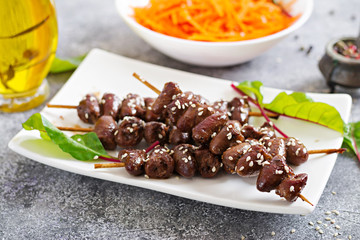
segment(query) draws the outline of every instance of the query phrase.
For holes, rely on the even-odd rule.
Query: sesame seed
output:
[[[135,130],[133,128],[129,128],[129,132],[131,133]]]
[[[171,110],[173,113],[176,109],[176,107],[172,107]]]
[[[275,232],[273,230],[271,233],[271,236],[275,236]]]
[[[226,135],[228,140],[230,140],[232,138],[232,134],[230,133],[229,133]]]
[[[149,176],[146,174],[143,176],[148,179],[149,179]]]
[[[309,224],[309,225],[314,226],[314,223],[310,221]]]
[[[239,171],[241,171],[245,168],[244,167],[245,166],[240,167]]]
[[[163,105],[164,110],[167,106],[165,105]]]
[[[231,161],[234,159],[232,158],[234,157],[230,156],[227,158]]]
[[[336,192],[334,191],[330,192],[334,195],[336,195]]]
[[[340,211],[335,210],[333,210],[331,211],[337,215],[341,214],[338,212]]]
[[[318,226],[316,226],[315,230],[319,231],[320,229],[320,227]]]
[[[188,163],[188,159],[185,158],[184,162],[187,163]]]
[[[302,149],[298,148],[297,149],[295,153],[296,157],[297,156],[299,155],[299,151]]]
[[[330,215],[332,213],[330,211],[326,211],[325,214],[326,215]]]
[[[291,229],[290,233],[292,234],[296,232],[296,230],[295,229]]]
[[[98,159],[100,157],[96,155],[95,155],[93,159]]]
[[[191,156],[188,156],[188,160],[191,160]]]
[[[282,170],[275,170],[275,174],[281,175],[283,172]],[[290,188],[290,192],[292,189],[293,188],[294,188],[292,185]]]
[[[81,138],[79,138],[76,140],[80,142],[81,140]]]
[[[203,113],[203,111],[202,111],[198,113],[198,116],[201,116]]]
[[[257,153],[257,158],[259,159],[261,155],[261,153]]]
[[[333,219],[330,221],[332,225],[333,224],[335,223],[335,219]]]
[[[245,236],[242,235],[241,238],[241,240],[245,240]]]
[[[160,134],[158,134],[158,138],[161,139],[164,137]]]
[[[325,233],[323,231],[323,230],[320,229],[319,232],[321,234]]]
[[[291,186],[290,188],[290,192],[294,192],[295,190],[294,186]]]
[[[342,228],[338,225],[336,225],[335,228],[339,230],[340,229]]]
[[[348,239],[351,240],[352,238],[351,234],[350,236],[349,234]]]
[[[267,161],[264,161],[262,164],[263,166],[271,164]]]
[[[89,117],[88,113],[85,113],[85,118],[88,119]]]
[[[257,165],[262,165],[262,160],[257,160],[255,161],[259,164]]]
[[[212,169],[213,174],[215,171],[216,173],[216,169],[215,165]]]
[[[318,224],[322,224],[322,221],[318,220],[317,222]]]
[[[253,161],[250,161],[249,166],[252,167],[253,167]]]
[[[333,233],[335,234],[332,236],[336,237],[340,234],[336,233]]]
[[[246,161],[247,162],[251,160],[251,156],[247,156]]]
[[[121,160],[122,159],[128,156],[128,155],[129,154],[125,153],[121,156]]]
[[[331,221],[331,218],[330,217],[326,217],[325,220],[327,221]]]

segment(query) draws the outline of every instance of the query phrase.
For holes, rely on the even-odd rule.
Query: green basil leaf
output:
[[[238,88],[247,95],[251,97],[255,97],[257,101],[261,106],[263,101],[263,96],[260,89],[263,84],[259,81],[251,81],[253,82],[247,81],[243,81],[245,82],[241,82],[237,87]]]
[[[93,159],[97,156],[111,157],[107,155],[107,154],[96,134],[92,132],[82,135],[76,135],[69,137],[62,132],[58,129],[39,113],[34,113],[27,121],[23,123],[23,128],[27,130],[39,130],[42,138],[46,140],[51,140],[60,147],[63,151],[68,153],[76,159],[84,161]]]
[[[50,71],[48,72],[56,74],[57,73],[61,73],[75,70],[80,64],[86,56],[87,55],[85,55],[77,57],[62,59],[58,57],[55,57],[50,68]]]

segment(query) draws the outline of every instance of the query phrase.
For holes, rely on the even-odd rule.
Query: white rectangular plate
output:
[[[221,174],[211,179],[204,179],[198,176],[191,179],[180,178],[174,176],[166,180],[156,180],[130,176],[125,169],[94,169],[94,162],[84,162],[75,160],[69,155],[63,152],[51,142],[40,139],[38,132],[21,130],[10,142],[9,146],[12,150],[24,156],[44,164],[75,173],[162,192],[182,197],[224,206],[257,211],[292,214],[308,214],[315,208],[299,199],[293,203],[289,203],[273,193],[263,193],[256,190],[256,178],[241,178],[235,175]],[[161,90],[164,82],[173,81],[179,83],[182,90],[192,91],[202,95],[211,101],[222,99],[229,100],[238,95],[230,86],[229,81],[194,74],[166,68],[130,59],[100,50],[94,49],[88,55],[81,65],[63,87],[50,102],[54,104],[63,104],[76,105],[84,95],[90,92],[97,92],[101,95],[105,92],[112,92],[120,96],[125,96],[128,92],[137,93],[143,96],[155,96],[157,95],[132,77],[132,73],[136,72],[145,78]],[[342,137],[340,133],[315,124],[283,117],[275,122],[287,135],[297,137],[304,142],[308,149],[336,148],[341,147]],[[296,173],[306,172],[309,176],[307,185],[302,194],[316,205],[324,189],[336,160],[337,154],[311,156],[308,162],[298,167],[293,167]],[[90,126],[83,123],[78,119],[76,110],[46,108],[40,112],[54,124],[60,126]],[[324,102],[334,106],[338,110],[345,121],[349,119],[351,104],[351,97],[344,94],[308,94],[316,101]],[[270,102],[280,90],[263,88],[264,102]],[[262,118],[253,118],[254,125],[263,123]]]

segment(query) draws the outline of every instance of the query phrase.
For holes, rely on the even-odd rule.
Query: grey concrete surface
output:
[[[86,177],[56,169],[33,161],[8,150],[7,143],[21,128],[21,124],[32,114],[41,110],[43,105],[30,111],[12,114],[0,114],[0,239],[241,239],[241,235],[249,239],[351,239],[360,239],[360,164],[354,156],[346,154],[339,157],[318,205],[313,213],[306,216],[272,214],[240,210],[203,203],[143,189]],[[117,15],[113,0],[98,1],[94,0],[56,0],[59,26],[59,38],[58,55],[64,57],[77,56],[86,53],[94,47],[104,49],[128,57],[172,68],[236,81],[249,80],[260,80],[267,86],[299,91],[328,92],[328,88],[317,67],[317,62],[324,52],[326,41],[336,37],[356,35],[360,25],[360,0],[316,0],[314,11],[309,21],[300,29],[270,51],[250,62],[236,66],[224,68],[207,68],[190,66],[171,59],[153,49],[136,36]],[[352,121],[360,121],[359,90],[338,89],[352,95],[354,100],[352,112]],[[48,76],[51,87],[51,95],[55,94],[71,74],[60,74]],[[340,214],[325,215],[325,211],[338,210]],[[336,220],[334,225],[325,220],[326,216]],[[315,230],[316,226],[322,227],[323,235]],[[307,55],[306,51],[311,45],[313,50]],[[335,225],[341,228],[336,230]]]

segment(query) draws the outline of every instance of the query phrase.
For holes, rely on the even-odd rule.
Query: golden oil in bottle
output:
[[[53,2],[49,0],[0,0],[0,111],[12,112],[13,111],[20,111],[32,108],[40,104],[46,97],[36,92],[42,83],[48,72],[52,61],[55,55],[57,44],[57,26],[56,15]]]

